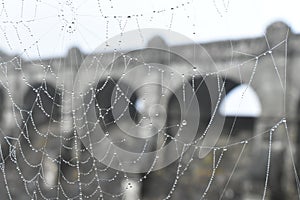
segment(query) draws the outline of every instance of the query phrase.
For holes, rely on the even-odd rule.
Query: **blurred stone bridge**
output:
[[[298,148],[300,144],[299,130],[300,96],[300,35],[294,34],[287,25],[281,22],[277,22],[267,27],[265,36],[254,38],[201,44],[201,48],[195,48],[194,44],[170,46],[158,36],[151,39],[141,53],[132,51],[128,54],[133,58],[137,58],[145,63],[154,63],[169,66],[176,73],[185,75],[190,83],[199,89],[196,93],[201,113],[198,131],[203,133],[213,115],[210,108],[217,106],[211,101],[207,86],[202,83],[204,77],[207,82],[217,83],[218,77],[224,81],[224,89],[227,94],[240,85],[250,83],[260,102],[260,113],[256,116],[226,116],[222,134],[217,144],[223,146],[231,133],[230,143],[245,141],[251,138],[226,191],[222,194],[222,190],[238,158],[241,146],[229,150],[231,154],[225,154],[221,166],[206,198],[215,199],[222,195],[224,199],[261,199],[264,187],[269,143],[269,134],[261,134],[271,129],[278,122],[287,120],[289,141],[284,126],[277,127],[272,139],[271,171],[267,199],[296,199],[297,191],[293,166],[294,160],[298,171]],[[26,193],[22,180],[16,176],[20,171],[30,179],[37,173],[35,167],[29,166],[20,158],[25,155],[30,163],[37,164],[41,162],[43,167],[43,175],[47,183],[44,190],[52,194],[50,185],[56,185],[58,180],[68,194],[74,194],[78,187],[78,183],[70,184],[58,175],[61,170],[71,181],[76,181],[79,173],[76,168],[76,160],[83,160],[91,155],[86,151],[74,151],[74,147],[81,149],[88,149],[78,139],[74,127],[72,99],[76,77],[84,83],[81,89],[88,91],[90,87],[100,88],[105,85],[97,95],[99,107],[104,108],[110,107],[115,82],[123,76],[123,60],[113,59],[119,56],[112,52],[107,52],[86,56],[78,48],[72,48],[65,57],[28,61],[23,60],[18,56],[0,54],[0,75],[1,145],[4,156],[11,155],[11,145],[16,147],[17,160],[20,169],[16,169],[14,163],[8,160],[6,174],[10,188],[14,188],[11,192],[15,199],[26,199],[19,194]],[[162,97],[161,87],[141,87],[136,90],[136,81],[122,81],[123,86],[134,93],[129,98],[133,104],[129,106],[130,115],[134,118],[149,112],[151,105],[160,103],[166,110],[166,124],[181,124],[180,107],[172,91],[183,91],[182,79],[167,77],[171,90],[166,90]],[[173,195],[173,199],[199,199],[209,180],[211,173],[212,153],[203,159],[194,159],[185,175],[179,182]],[[178,163],[174,162],[167,167],[151,173],[138,188],[143,199],[156,199],[166,197],[172,186]],[[87,59],[94,59],[106,63],[116,60],[113,68],[101,69],[98,73],[102,75],[93,86],[89,85],[96,70],[92,67],[86,72],[77,73],[83,62],[92,62]],[[151,80],[161,80],[162,71],[155,71],[146,79],[144,75],[145,72],[134,74],[140,85]],[[194,63],[182,62],[168,53],[158,53],[152,48],[177,52],[187,60],[195,60]],[[112,113],[106,113],[107,117],[101,126],[111,132],[115,127]],[[118,192],[124,183],[120,180],[102,187],[111,193]],[[167,135],[173,136],[178,130],[178,126],[166,130]],[[4,179],[1,174],[1,194],[6,194]],[[166,139],[161,137],[154,146],[162,143]],[[142,104],[140,99],[148,99],[147,103]],[[98,117],[105,114],[101,108]],[[107,195],[104,199],[118,198]],[[216,83],[213,91],[219,91]],[[31,149],[43,149],[43,153]],[[141,175],[133,175],[131,179],[135,179]],[[33,190],[35,183],[27,187]],[[81,190],[92,191],[92,187]],[[109,177],[109,169],[105,176]],[[81,176],[81,180],[89,179]],[[62,194],[58,198],[65,199]],[[222,115],[218,110],[216,115]],[[158,118],[158,123],[163,119]],[[62,143],[66,148],[61,148]],[[86,167],[80,167],[84,171]]]

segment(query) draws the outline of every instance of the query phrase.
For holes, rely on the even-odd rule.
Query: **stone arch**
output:
[[[261,111],[260,110],[259,115],[255,116],[248,114],[245,113],[241,114],[238,113],[234,114],[233,112],[229,113],[224,113],[224,108],[225,104],[234,104],[234,110],[238,110],[238,107],[240,102],[239,100],[237,105],[235,101],[234,103],[232,100],[238,96],[241,96],[241,92],[236,90],[243,90],[243,93],[246,89],[254,93],[255,97],[258,98],[259,104],[258,106],[260,106],[260,100],[255,90],[250,86],[244,87],[247,84],[242,84],[232,79],[224,79],[226,96],[221,100],[220,105],[218,109],[218,114],[224,115],[225,117],[225,121],[223,129],[223,131],[228,132],[223,134],[226,135],[230,134],[234,136],[240,132],[251,132],[251,133],[255,131],[255,125],[256,121],[259,116]],[[249,98],[249,96],[245,94],[244,98]],[[236,96],[234,97],[229,99],[230,96]],[[244,99],[240,101],[243,101],[247,100],[248,99]],[[239,94],[232,94],[236,92]],[[229,100],[233,102],[228,102],[228,100]],[[259,107],[258,109],[259,111],[261,107]]]
[[[100,80],[97,85],[96,92],[95,102],[96,106],[96,114],[98,119],[101,115],[103,118],[101,121],[101,126],[105,129],[113,125],[115,120],[111,109],[113,98],[117,98],[116,94],[117,95],[121,95],[115,92],[114,91],[118,84],[118,87],[123,91],[125,96],[117,100],[116,104],[117,103],[124,105],[125,106],[121,106],[124,112],[125,110],[128,105],[129,109],[130,117],[136,122],[137,122],[139,114],[137,107],[138,97],[137,93],[134,91],[132,91],[132,88],[126,83],[122,82],[121,81],[119,86],[118,79],[109,79],[105,80]],[[128,92],[133,94],[131,96],[127,96]],[[122,111],[117,112],[121,115]],[[125,101],[128,99],[130,102]]]
[[[189,84],[194,88],[197,99],[199,103],[200,117],[198,132],[196,137],[198,137],[201,132],[202,134],[208,124],[212,114],[211,106],[212,108],[211,101],[209,91],[205,81],[202,77],[195,77],[194,80],[189,80]],[[176,124],[180,124],[182,119],[181,118],[181,114],[180,105],[175,94],[179,94],[181,97],[182,93],[182,85],[181,85],[179,86],[178,86],[174,93],[169,97],[169,100],[167,104],[167,117],[166,126],[171,128],[167,128],[167,134],[174,136],[177,132],[179,128]],[[189,114],[193,114],[191,111]]]
[[[32,117],[35,125],[42,125],[50,123],[59,120],[61,115],[61,103],[62,101],[60,92],[54,87],[50,84],[45,83],[47,82],[40,83],[36,83],[32,84],[30,88],[28,88],[24,96],[23,105],[24,108],[27,112],[30,111],[32,112]],[[23,119],[27,124],[31,124],[33,125],[30,121],[28,113],[24,113]]]
[[[222,102],[219,109],[221,115],[226,116],[240,116],[238,117],[244,116],[259,117],[261,113],[261,107],[260,102],[256,93],[252,88],[252,87],[246,84],[239,84],[241,85],[237,86],[230,91],[222,101]]]
[[[119,141],[126,140],[126,142],[117,142],[116,145],[123,149],[135,152],[135,151],[139,152],[143,148],[138,145],[142,144],[143,139],[138,137],[134,137],[135,134],[139,134],[140,129],[135,125],[140,122],[141,114],[137,108],[139,100],[139,91],[133,91],[133,88],[126,82],[118,79],[118,77],[113,77],[106,79],[101,79],[97,84],[96,89],[95,102],[94,100],[95,106],[96,116],[99,121],[99,125],[104,133],[109,134],[109,138],[113,141]],[[124,126],[133,131],[129,134],[124,130]],[[129,112],[129,117],[125,116],[125,112]],[[89,95],[86,95],[88,99]]]
[[[210,94],[207,86],[205,81],[211,81],[218,82],[217,77],[210,76],[212,77],[206,77],[205,80],[201,77],[196,77],[193,81],[191,80],[188,82],[195,87],[197,99],[199,103],[200,115],[200,119],[198,131],[198,135],[204,131],[208,124],[212,116],[213,106],[210,98]],[[229,133],[232,128],[233,130],[233,134],[234,134],[240,131],[247,131],[253,132],[255,128],[255,124],[257,117],[249,116],[242,116],[236,115],[238,116],[225,116],[224,129],[223,131],[225,135]],[[172,127],[167,130],[167,134],[173,135],[177,132],[178,128],[177,126],[174,126],[174,124],[180,124],[181,121],[180,116],[180,107],[179,103],[174,94],[170,96],[169,101],[167,105],[167,110],[168,114],[167,119],[167,127]],[[224,93],[228,94],[242,84],[232,79],[223,79],[224,87]],[[220,106],[222,102],[226,97],[224,95],[220,103],[216,114],[220,115]],[[183,87],[179,86],[177,90],[180,93]],[[213,89],[217,91],[217,87]],[[259,101],[261,99],[258,97]],[[253,90],[256,93],[257,92]]]

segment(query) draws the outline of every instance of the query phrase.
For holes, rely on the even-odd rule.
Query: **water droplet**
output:
[[[187,125],[187,121],[185,120],[183,120],[182,123],[183,126]]]

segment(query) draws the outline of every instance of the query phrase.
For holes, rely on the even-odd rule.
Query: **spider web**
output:
[[[160,4],[150,9],[140,11],[133,6],[132,11],[122,10],[116,16],[115,11],[121,9],[123,4],[113,1],[91,1],[91,10],[85,10],[88,4],[83,2],[63,1],[48,2],[40,0],[29,2],[22,1],[15,4],[2,0],[0,19],[2,45],[12,54],[0,53],[1,76],[1,149],[0,153],[1,185],[1,194],[4,199],[235,199],[246,198],[269,199],[279,192],[285,192],[284,184],[292,187],[287,195],[293,198],[299,197],[299,181],[295,164],[293,139],[290,135],[286,117],[287,65],[289,31],[271,45],[267,34],[259,40],[267,47],[258,54],[255,46],[248,52],[232,40],[224,44],[230,59],[222,62],[218,57],[218,52],[210,49],[209,44],[202,45],[216,70],[208,69],[200,65],[181,69],[179,77],[171,71],[161,69],[141,56],[123,53],[129,45],[122,35],[132,27],[139,31],[137,48],[146,48],[149,37],[143,34],[143,27],[162,27],[171,31],[177,27],[176,21],[183,15],[191,31],[190,35],[197,37],[198,30],[193,1],[178,1],[171,5]],[[219,108],[227,93],[233,88],[241,84],[247,85],[239,99],[238,111],[250,87],[259,87],[260,80],[265,78],[265,83],[279,89],[277,105],[283,112],[266,122],[266,126],[245,131],[238,112],[235,116],[226,116],[224,128],[218,142],[212,146],[205,146],[203,141],[219,115]],[[139,97],[140,89],[134,90],[123,79],[130,71],[129,66],[137,62],[144,67],[145,77],[157,76],[158,83],[163,83],[167,77],[171,83],[176,83],[173,91],[165,87],[153,88],[149,85],[149,91],[156,91],[144,95],[144,99]],[[187,84],[191,87],[194,95],[199,102],[201,121],[194,140],[187,142],[179,136],[190,133],[184,128],[193,123],[193,112],[186,118],[181,118],[180,103],[172,93],[177,92],[184,103],[189,102]],[[77,95],[74,91],[75,77],[81,65],[87,58],[103,72],[101,80],[97,80],[96,84],[89,84],[85,91]],[[168,159],[168,154],[163,158],[157,156],[153,157],[146,171],[133,173],[125,170],[125,165],[135,168],[141,164],[147,153],[155,151],[159,152],[174,141],[177,159],[163,168],[154,170],[159,159]],[[67,53],[66,57],[45,58],[45,46],[49,46],[51,52],[57,50],[62,52],[79,40],[86,44],[86,49],[95,49],[89,38],[90,36],[96,41],[106,41],[104,46],[94,54],[87,56],[74,47]],[[159,100],[165,101],[166,113],[146,113],[153,96],[158,96]],[[217,16],[224,17],[229,11],[230,1],[212,1],[212,5]],[[214,90],[218,95],[217,102],[207,103],[204,98],[208,91],[206,80],[214,82],[216,86]],[[116,147],[124,149],[137,155],[134,159],[125,159],[115,151]],[[56,45],[48,42],[47,37],[54,30],[58,30]],[[114,46],[107,41],[115,34],[121,34],[121,39]],[[154,130],[161,120],[151,120],[165,114],[166,120],[158,131]],[[87,113],[95,106],[96,117],[94,121],[89,119]],[[94,137],[96,127],[101,127],[105,134],[101,137]],[[86,19],[95,21],[95,29],[85,26]],[[276,168],[273,163],[282,158],[282,166]],[[131,134],[146,134],[145,138],[135,138]],[[234,84],[230,86],[232,73],[237,77]],[[126,127],[130,135],[122,134],[122,127]],[[285,173],[285,179],[277,179],[280,173]],[[202,149],[212,150],[203,156]],[[74,100],[81,103],[74,107]],[[11,14],[12,9],[20,10]],[[114,165],[122,166],[115,170]],[[102,63],[111,63],[108,67]],[[108,138],[110,143],[103,142]],[[80,8],[89,13],[81,12]],[[49,13],[43,12],[47,8]],[[85,72],[80,71],[83,77]],[[129,119],[125,117],[128,112]],[[90,142],[87,147],[86,140]],[[17,49],[18,55],[14,55]]]

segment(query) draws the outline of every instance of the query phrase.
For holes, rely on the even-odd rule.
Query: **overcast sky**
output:
[[[300,16],[299,11],[300,5],[300,1],[294,0],[277,1],[271,0],[198,0],[191,1],[181,0],[101,0],[100,7],[97,0],[60,1],[38,0],[4,0],[4,8],[0,9],[0,48],[9,53],[21,53],[25,59],[35,58],[39,56],[43,57],[63,56],[71,46],[77,46],[85,52],[91,52],[108,38],[118,34],[123,31],[127,31],[142,28],[158,28],[169,29],[180,33],[198,42],[205,42],[218,40],[243,38],[261,36],[269,24],[277,20],[281,20],[287,23],[295,33],[300,32]],[[181,41],[170,41],[166,38],[167,42],[171,44],[177,43]],[[114,15],[123,17],[114,19]],[[109,18],[105,18],[101,15],[109,16]],[[165,11],[158,13],[159,9]],[[131,19],[126,17],[131,15]]]

